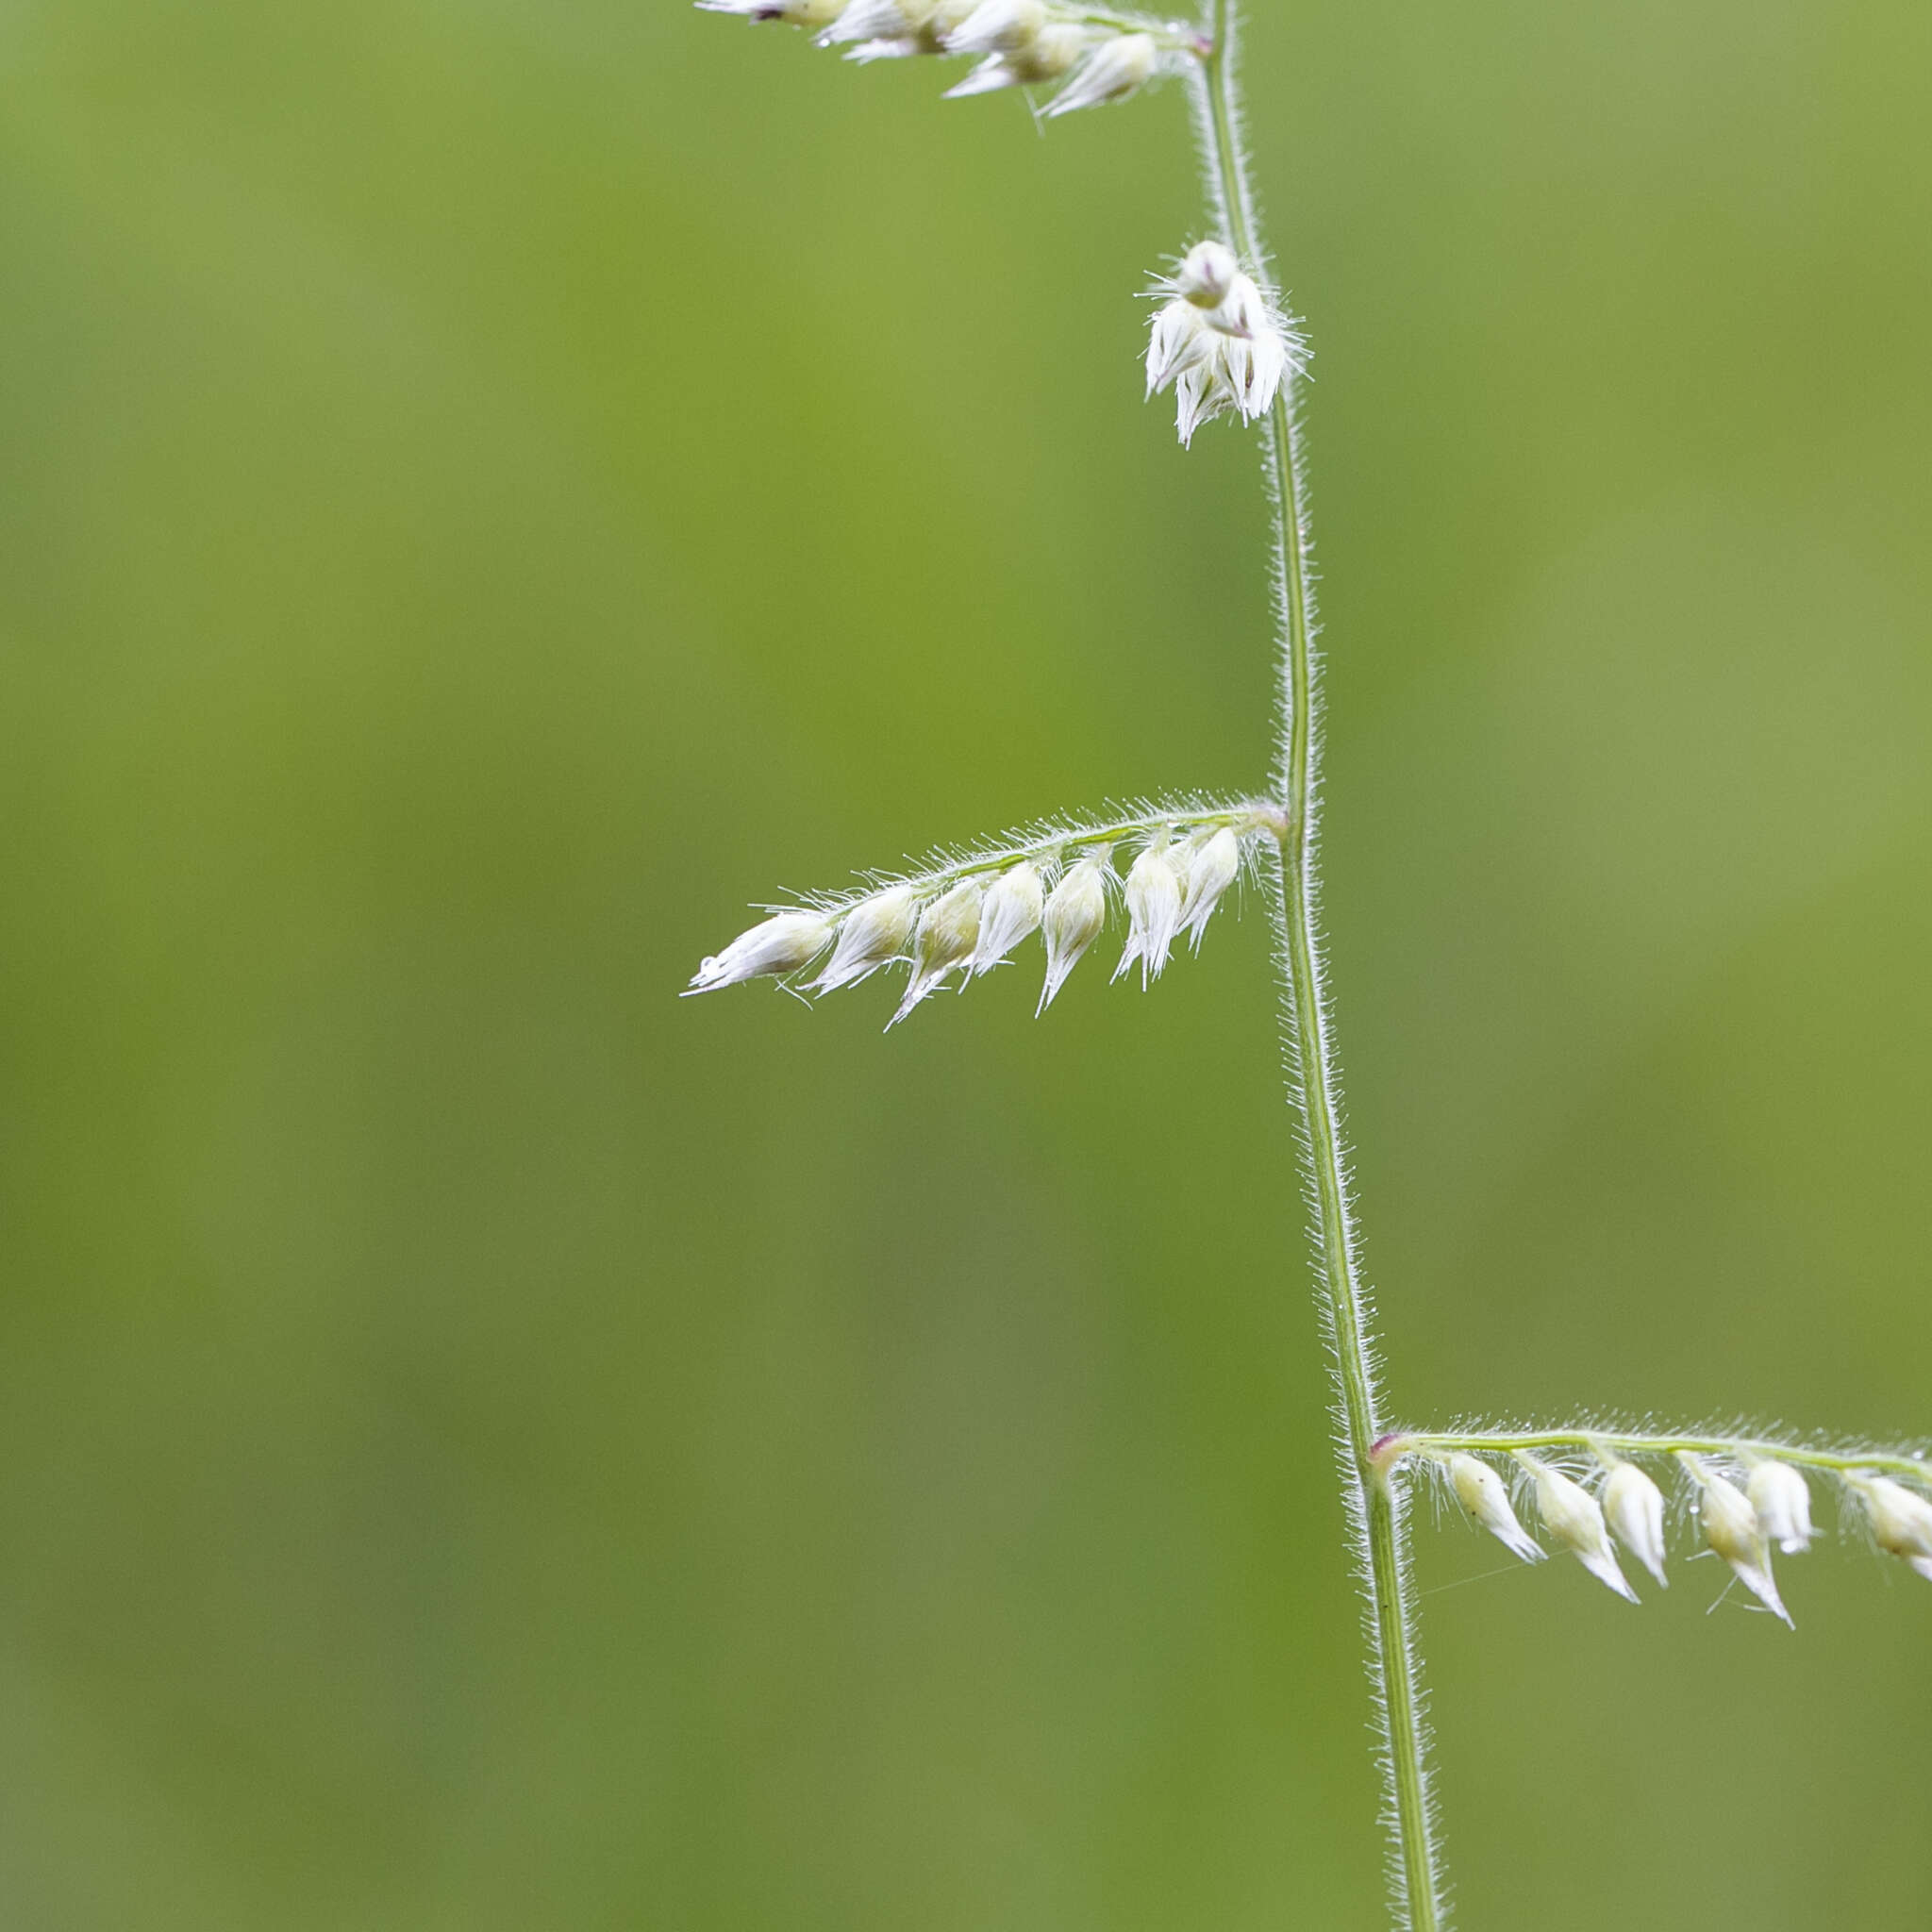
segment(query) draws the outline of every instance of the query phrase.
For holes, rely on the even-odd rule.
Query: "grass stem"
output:
[[[1282,655],[1279,755],[1274,781],[1287,824],[1280,843],[1278,941],[1290,1087],[1301,1113],[1302,1141],[1324,1318],[1329,1335],[1336,1388],[1341,1470],[1365,1602],[1369,1667],[1380,1718],[1395,1922],[1416,1932],[1438,1932],[1442,1923],[1441,1887],[1427,1781],[1424,1709],[1413,1635],[1413,1597],[1400,1477],[1373,1461],[1378,1424],[1370,1308],[1361,1287],[1341,1124],[1338,1072],[1323,979],[1318,918],[1319,675],[1306,509],[1305,472],[1291,371],[1264,426],[1264,449],[1274,509],[1274,571]],[[1208,191],[1232,248],[1277,302],[1263,249],[1242,146],[1234,75],[1237,25],[1232,0],[1213,0],[1212,44],[1201,61],[1197,109]]]

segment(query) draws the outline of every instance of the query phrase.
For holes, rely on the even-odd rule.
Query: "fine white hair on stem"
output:
[[[1377,1721],[1391,1914],[1408,1932],[1440,1932],[1447,1918],[1429,1749],[1427,1706],[1415,1631],[1411,1543],[1406,1524],[1407,1486],[1400,1469],[1376,1467],[1374,1451],[1381,1433],[1373,1298],[1363,1278],[1320,924],[1319,853],[1321,662],[1298,422],[1296,371],[1286,368],[1262,424],[1261,455],[1272,520],[1270,580],[1279,658],[1274,791],[1291,819],[1277,868],[1271,865],[1285,1069],[1294,1112],[1321,1313],[1334,1377],[1338,1464],[1363,1605],[1368,1671]],[[1239,22],[1234,0],[1211,0],[1211,49],[1190,87],[1203,174],[1223,237],[1272,310],[1281,309],[1249,180],[1237,81]]]

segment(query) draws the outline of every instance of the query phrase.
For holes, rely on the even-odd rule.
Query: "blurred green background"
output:
[[[1257,906],[1143,999],[1091,964],[1037,1026],[1027,968],[881,1039],[881,987],[806,1009],[761,988],[674,997],[756,899],[1106,794],[1257,782],[1271,678],[1253,446],[1220,425],[1184,457],[1137,375],[1144,275],[1200,228],[1178,92],[1035,130],[1015,98],[941,107],[934,63],[855,72],[804,42],[651,0],[13,1],[0,9],[0,808],[7,828],[0,909],[0,1919],[14,1927],[1372,1928],[1381,1922],[1375,1799]],[[1324,0],[1256,20],[1247,77],[1272,232],[1318,352],[1309,410],[1332,672],[1327,902],[1368,1241],[1401,1417],[1637,1408],[1912,1436],[1932,1429],[1932,1012],[1930,14],[1921,0],[1415,8]],[[1424,1624],[1459,1912],[1472,1928],[1905,1926],[1932,1894],[1932,1590],[1842,1541],[1784,1570],[1798,1636],[1726,1603],[1707,1564],[1635,1614],[1567,1564],[1513,1572],[1456,1521],[1421,1535]]]

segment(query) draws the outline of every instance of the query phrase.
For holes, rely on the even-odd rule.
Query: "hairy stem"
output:
[[[1437,1932],[1443,1920],[1440,1878],[1427,1785],[1424,1712],[1414,1646],[1403,1495],[1391,1474],[1372,1459],[1379,1433],[1370,1310],[1360,1283],[1340,1121],[1339,1079],[1324,988],[1317,909],[1318,679],[1304,472],[1291,371],[1278,391],[1263,438],[1274,516],[1274,585],[1282,649],[1280,750],[1274,781],[1287,822],[1281,841],[1278,949],[1291,1098],[1298,1103],[1322,1302],[1336,1380],[1340,1460],[1365,1603],[1370,1673],[1378,1707],[1396,1921],[1417,1932]],[[1196,103],[1208,191],[1231,246],[1274,296],[1241,138],[1234,75],[1237,26],[1233,0],[1213,0],[1211,46],[1201,60]]]

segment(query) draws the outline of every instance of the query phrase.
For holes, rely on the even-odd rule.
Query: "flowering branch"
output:
[[[1208,48],[1199,33],[1186,25],[1107,8],[1058,4],[1056,0],[695,0],[701,8],[814,29],[820,47],[845,46],[847,59],[862,64],[895,58],[984,56],[969,75],[945,92],[947,98],[968,97],[1010,88],[1059,85],[1044,112],[1050,118],[1126,99],[1159,75],[1176,72],[1205,57]]]
[[[1104,928],[1112,899],[1124,900],[1130,932],[1114,978],[1140,965],[1143,987],[1162,972],[1176,940],[1185,934],[1198,952],[1207,922],[1265,842],[1279,841],[1289,828],[1278,808],[1265,802],[1190,800],[1160,808],[1141,807],[1090,822],[1056,822],[954,855],[939,855],[911,874],[873,874],[867,886],[841,893],[806,895],[741,934],[718,955],[703,960],[688,991],[710,991],[758,976],[793,978],[831,953],[807,990],[823,993],[860,982],[884,967],[908,965],[908,983],[893,1024],[957,972],[962,986],[998,966],[1036,929],[1045,938],[1046,974],[1038,1010],[1042,1012]],[[1137,851],[1124,880],[1112,868],[1112,854],[1122,844]]]
[[[1850,1444],[1822,1446],[1756,1435],[1577,1427],[1524,1431],[1396,1432],[1380,1439],[1371,1455],[1377,1476],[1386,1481],[1406,1457],[1442,1476],[1468,1515],[1527,1561],[1544,1554],[1524,1529],[1491,1457],[1507,1457],[1533,1491],[1545,1525],[1601,1582],[1634,1603],[1637,1599],[1617,1563],[1612,1536],[1665,1587],[1664,1494],[1638,1460],[1664,1460],[1685,1475],[1707,1542],[1753,1594],[1788,1624],[1791,1622],[1772,1574],[1771,1548],[1797,1555],[1814,1539],[1807,1472],[1836,1485],[1878,1546],[1932,1581],[1932,1466],[1924,1454]]]

